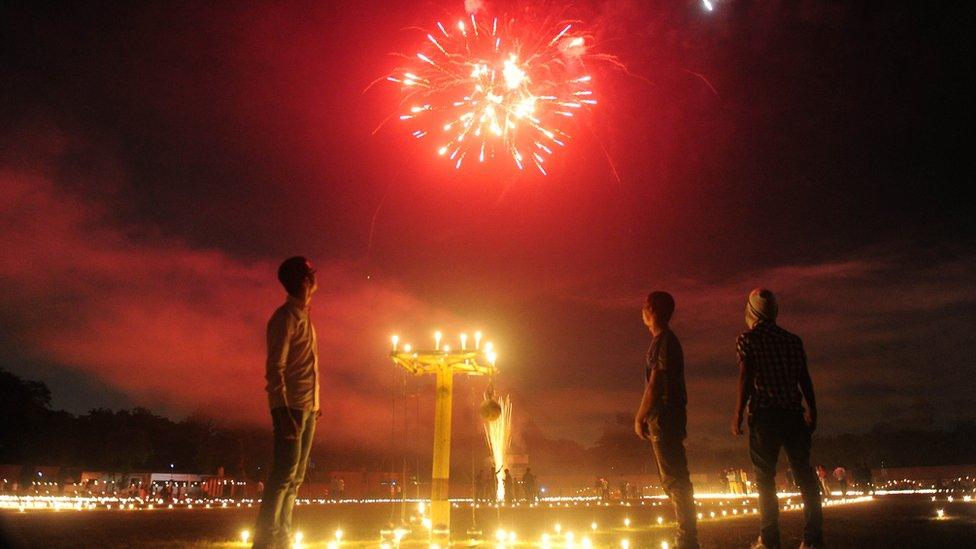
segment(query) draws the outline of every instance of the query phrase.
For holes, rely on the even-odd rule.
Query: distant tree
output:
[[[43,442],[50,414],[51,392],[44,383],[24,380],[10,372],[0,369],[0,431],[0,461],[11,463],[22,463],[32,461],[43,447]]]
[[[0,368],[0,462],[28,465],[52,465],[120,472],[143,470],[168,471],[173,463],[177,471],[212,473],[223,466],[228,474],[254,479],[265,476],[271,453],[271,440],[266,427],[228,426],[199,413],[177,422],[144,408],[125,410],[94,409],[78,417],[66,412],[51,409],[51,394],[45,383],[25,380]],[[924,409],[918,415],[920,421],[893,421],[858,434],[816,435],[813,461],[827,465],[902,466],[976,464],[976,422],[969,411],[959,413],[960,421],[950,429],[933,428]],[[588,448],[573,440],[551,439],[529,418],[519,423],[519,451],[529,454],[536,474],[566,474],[647,473],[655,471],[650,447],[632,434],[630,413],[617,413],[606,422],[598,440]],[[361,448],[338,448],[322,445],[312,448],[317,470],[360,468],[400,469],[405,454],[392,452],[381,454]],[[698,473],[730,466],[744,466],[748,456],[740,450],[730,450],[726,442],[699,439],[688,447]],[[485,456],[480,431],[459,439],[472,449],[468,459],[463,461],[465,470],[470,470],[471,459]]]

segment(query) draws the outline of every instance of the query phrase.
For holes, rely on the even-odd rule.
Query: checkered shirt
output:
[[[749,404],[749,411],[764,408],[777,408],[791,410],[802,410],[802,397],[798,386],[798,382],[802,374],[807,371],[806,357],[802,341],[799,337],[789,332],[770,321],[759,322],[753,329],[741,334],[737,340],[737,353],[739,366],[749,365],[754,373],[754,389]]]

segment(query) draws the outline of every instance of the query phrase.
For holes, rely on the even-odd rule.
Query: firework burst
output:
[[[437,154],[448,159],[459,169],[466,162],[487,162],[500,157],[511,159],[520,170],[533,165],[545,176],[545,163],[557,149],[566,145],[574,119],[597,104],[585,63],[592,38],[573,21],[533,23],[512,18],[485,17],[471,13],[452,24],[439,23],[426,34],[423,45],[414,56],[404,56],[411,63],[386,78],[402,87],[404,98],[400,120],[413,126],[412,136],[434,140]]]

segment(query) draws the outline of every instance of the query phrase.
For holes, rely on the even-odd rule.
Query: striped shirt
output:
[[[774,408],[790,410],[802,410],[802,397],[798,384],[799,380],[807,371],[807,362],[802,340],[797,336],[780,327],[771,321],[763,321],[738,337],[736,347],[739,367],[748,366],[754,374],[754,388],[749,403],[750,412],[765,408]]]

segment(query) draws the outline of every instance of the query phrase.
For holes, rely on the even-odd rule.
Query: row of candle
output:
[[[434,331],[435,350],[439,351],[443,350],[445,353],[449,353],[451,349],[450,345],[444,345],[442,349],[441,342],[443,338],[443,334],[439,331]],[[482,332],[478,331],[474,333],[475,350],[481,350]],[[468,335],[462,332],[459,336],[460,346],[461,350],[467,350]],[[393,352],[399,352],[399,335],[393,335],[391,338],[392,348]],[[493,344],[490,342],[486,342],[483,351],[487,354],[493,353]],[[412,347],[409,343],[403,345],[403,351],[408,353],[412,351]]]

